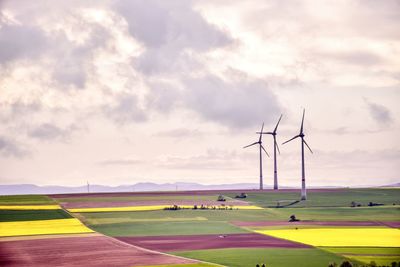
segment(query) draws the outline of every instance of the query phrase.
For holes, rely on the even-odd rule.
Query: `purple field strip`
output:
[[[95,266],[138,266],[162,264],[177,264],[194,263],[194,261],[158,253],[134,247],[108,237],[101,236],[97,237],[81,237],[67,238],[45,239],[0,242],[0,266],[39,266],[43,267],[64,266],[84,266],[88,267]]]
[[[175,196],[180,195],[185,196],[208,195],[212,195],[228,193],[232,193],[239,194],[243,192],[248,193],[257,193],[266,192],[277,193],[272,189],[266,189],[262,190],[248,189],[239,190],[235,189],[236,190],[208,190],[186,191],[171,191],[149,192],[129,192],[107,193],[83,193],[61,194],[49,194],[48,196],[53,198],[84,197],[115,197],[138,196]],[[339,192],[344,191],[347,189],[337,188],[332,189],[308,189],[307,192]],[[279,192],[299,192],[299,189],[280,189]]]
[[[241,206],[250,205],[246,202],[242,201],[234,201],[236,200],[231,201],[221,202],[209,200],[151,200],[149,201],[133,201],[109,202],[111,201],[105,202],[77,202],[61,203],[63,207],[68,209],[73,208],[86,208],[109,207],[119,207],[138,206],[142,206],[165,205],[189,205],[189,206],[193,205],[202,206],[200,205],[216,206],[225,205],[227,206],[232,205],[237,206]]]
[[[233,224],[242,227],[252,227],[275,226],[307,225],[326,226],[382,226],[386,226],[396,228],[400,227],[400,222],[389,222],[367,221],[301,221],[297,222],[279,221],[257,221],[253,222],[245,221],[241,222],[238,221],[234,222],[230,222]]]
[[[231,248],[309,248],[309,246],[302,244],[255,233],[251,233],[249,234],[239,234],[217,235],[196,235],[174,236],[163,236],[141,237],[118,237],[118,239],[124,242],[154,250],[166,252],[171,251],[178,251],[197,250],[208,249]]]

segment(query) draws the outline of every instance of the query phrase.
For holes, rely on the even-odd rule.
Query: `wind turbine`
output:
[[[259,145],[259,151],[260,169],[260,190],[263,190],[263,184],[262,167],[262,149],[269,157],[269,155],[265,149],[262,144],[262,135],[264,124],[263,122],[262,126],[258,141],[244,147],[242,148],[246,148],[257,144]]]
[[[278,183],[277,166],[277,160],[276,155],[277,149],[280,155],[280,151],[278,145],[276,141],[277,129],[282,117],[282,115],[281,115],[276,125],[275,129],[271,132],[256,132],[259,134],[269,134],[273,136],[274,144],[274,190],[277,190],[278,188]]]
[[[302,165],[302,181],[301,196],[301,200],[306,200],[307,198],[306,192],[305,177],[305,170],[304,151],[304,143],[310,151],[312,154],[313,152],[310,147],[304,139],[303,125],[304,123],[305,109],[303,109],[303,114],[300,131],[299,135],[297,135],[287,141],[283,143],[282,144],[282,145],[287,143],[299,137],[301,138],[301,145]]]

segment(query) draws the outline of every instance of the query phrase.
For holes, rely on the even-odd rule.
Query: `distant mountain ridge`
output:
[[[131,185],[121,185],[117,186],[95,185],[97,184],[90,185],[90,193],[94,193],[96,192],[100,193],[131,192],[165,191],[181,191],[204,190],[241,190],[258,189],[259,185],[258,183],[245,183],[223,184],[206,185],[197,183],[178,182],[174,183],[166,183],[160,184],[148,182],[141,182]],[[87,193],[87,185],[79,186],[59,186],[55,185],[47,186],[40,186],[33,184],[13,184],[11,185],[0,185],[0,195],[34,194],[53,194],[76,193]],[[309,186],[308,189],[319,188],[344,188],[339,186]],[[400,183],[396,183],[394,184],[386,185],[380,187],[400,187]],[[281,186],[280,189],[293,189],[298,187]],[[265,185],[264,189],[272,189],[272,185]],[[373,187],[379,187],[378,185]]]
[[[94,184],[89,186],[90,192],[131,192],[154,191],[173,191],[180,190],[178,191],[199,190],[215,190],[238,189],[257,189],[259,184],[253,183],[221,184],[217,185],[206,185],[195,183],[176,182],[178,183],[166,183],[162,184],[152,183],[137,183],[133,185],[107,186]],[[87,185],[74,187],[62,186],[40,186],[32,184],[14,184],[12,185],[0,185],[0,195],[32,194],[51,194],[74,193],[87,193]]]

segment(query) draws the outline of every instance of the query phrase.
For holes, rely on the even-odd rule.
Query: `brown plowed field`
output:
[[[260,247],[287,248],[306,248],[310,246],[302,244],[255,233],[248,234],[239,234],[217,235],[197,235],[175,236],[164,236],[142,237],[118,237],[119,240],[135,245],[158,251],[175,251],[196,250],[207,249],[230,248],[249,248]]]
[[[191,206],[196,205],[200,206],[203,205],[216,206],[225,205],[227,206],[232,205],[239,206],[250,205],[246,202],[242,201],[231,201],[221,202],[209,200],[159,200],[161,201],[156,200],[152,201],[136,201],[110,202],[112,201],[104,202],[74,202],[62,203],[63,207],[68,209],[75,208],[86,208],[109,207],[119,207],[138,206],[142,206],[165,205],[189,205]]]
[[[241,222],[232,222],[232,224],[243,227],[252,227],[275,226],[288,226],[305,225],[328,226],[388,226],[396,228],[400,226],[400,222],[386,222],[364,221],[301,221],[297,222],[277,221],[258,221],[252,222],[245,221]]]
[[[64,238],[11,241],[0,242],[0,266],[39,266],[43,267],[66,266],[83,266],[87,267],[94,266],[138,266],[160,264],[176,264],[193,263],[194,261],[167,255],[132,246],[111,238],[102,236],[96,237],[86,237]]]

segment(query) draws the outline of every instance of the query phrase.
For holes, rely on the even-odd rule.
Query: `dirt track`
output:
[[[83,237],[65,238],[43,239],[0,242],[0,266],[39,266],[43,267],[66,266],[111,266],[116,267],[121,266],[138,266],[160,264],[176,264],[193,263],[193,261],[149,251],[144,249],[134,247],[108,237],[100,236],[95,237]]]
[[[119,240],[132,244],[154,250],[161,251],[181,251],[207,249],[230,248],[249,248],[260,247],[287,248],[306,248],[310,246],[302,244],[254,233],[248,234],[239,234],[217,235],[197,235],[175,236],[164,236],[142,237],[118,237]]]

